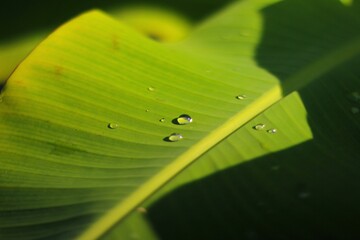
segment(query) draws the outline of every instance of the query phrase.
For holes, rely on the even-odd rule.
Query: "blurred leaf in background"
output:
[[[61,1],[57,0],[53,1],[38,0],[36,1],[3,1],[0,5],[0,85],[4,82],[17,65],[35,46],[51,32],[60,25],[66,21],[85,11],[92,9],[101,9],[111,14],[116,18],[132,26],[136,29],[154,39],[165,42],[174,41],[183,38],[187,33],[191,26],[202,19],[233,0],[213,1],[197,0],[193,1],[187,0],[180,1],[150,0],[126,0],[122,1],[116,0],[106,0],[108,1],[94,0],[90,1],[82,0],[77,1],[65,0]]]

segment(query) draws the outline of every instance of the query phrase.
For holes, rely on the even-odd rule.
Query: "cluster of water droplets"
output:
[[[177,125],[187,125],[191,123],[192,123],[193,120],[191,116],[187,114],[182,114],[175,119],[171,122]],[[171,142],[175,142],[179,141],[183,139],[183,135],[180,133],[173,133],[163,139],[166,141]],[[120,124],[117,122],[111,122],[106,126],[110,129],[116,129],[120,127]],[[150,92],[153,92],[157,90],[152,86],[150,86],[146,89]],[[163,123],[167,122],[165,118],[161,118],[160,117],[159,122]],[[151,110],[147,109],[146,108],[145,112],[149,112]]]
[[[265,129],[266,125],[262,123],[260,123],[253,126],[254,131],[255,130],[260,131]],[[276,128],[272,128],[265,131],[268,133],[273,134],[277,133],[277,129]]]
[[[172,122],[175,124],[180,125],[187,125],[191,123],[192,123],[193,120],[190,115],[186,114],[183,114],[173,120]],[[171,142],[175,142],[179,141],[183,139],[183,135],[179,133],[173,133],[167,137],[166,140],[167,141]]]

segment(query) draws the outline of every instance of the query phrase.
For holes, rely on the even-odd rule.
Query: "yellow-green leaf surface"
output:
[[[237,239],[241,238],[312,239],[355,235],[359,212],[358,169],[360,88],[359,77],[360,27],[359,4],[355,1],[349,5],[336,0],[286,0],[250,0],[236,3],[205,22],[181,43],[163,45],[148,39],[100,12],[87,13],[62,26],[37,47],[14,72],[2,90],[0,110],[1,146],[0,236],[5,239],[95,239],[101,237],[129,239],[142,235],[133,230],[136,223],[145,234],[142,238],[183,239]],[[123,218],[146,199],[145,208],[138,209],[145,217],[130,215],[129,219]],[[191,115],[193,121],[186,125],[177,124],[176,118],[183,114]],[[184,137],[174,143],[167,138],[174,132]],[[174,177],[152,200],[148,197]],[[263,129],[255,129],[260,123],[265,125]],[[174,176],[191,163],[179,176]]]
[[[161,42],[174,42],[184,38],[191,28],[190,23],[184,16],[176,12],[158,7],[153,7],[138,5],[130,7],[116,7],[111,9],[109,14],[116,19],[127,24],[146,36],[151,37]],[[16,67],[36,46],[45,36],[49,34],[50,29],[32,33],[12,40],[0,41],[0,85],[4,84],[6,80]]]

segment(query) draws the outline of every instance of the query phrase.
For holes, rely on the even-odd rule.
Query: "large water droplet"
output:
[[[247,98],[247,96],[242,94],[241,95],[237,95],[236,98],[236,99],[241,100],[243,100]]]
[[[176,142],[184,138],[183,137],[181,134],[177,133],[175,133],[171,134],[168,138],[167,137],[168,141],[172,142]]]
[[[271,134],[275,134],[277,131],[278,130],[274,128],[272,129],[267,130],[267,132]]]
[[[110,123],[108,124],[108,128],[113,129],[115,129],[119,127],[120,126],[119,123],[115,122]]]
[[[164,122],[167,120],[165,118],[161,118],[159,121],[163,123]]]
[[[149,89],[147,90],[152,92],[155,91],[155,88],[151,86],[150,86],[146,89]]]
[[[351,107],[351,109],[350,109],[353,114],[358,114],[360,111],[360,109],[357,107]]]
[[[186,114],[183,114],[179,116],[176,120],[177,123],[181,125],[184,125],[189,124],[193,121],[191,117],[190,116]]]
[[[261,130],[265,128],[265,124],[259,123],[261,124],[258,124],[254,126],[253,125],[253,129],[257,130]]]

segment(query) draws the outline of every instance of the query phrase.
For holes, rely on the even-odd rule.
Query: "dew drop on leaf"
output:
[[[138,212],[143,214],[147,213],[147,209],[144,207],[138,207],[137,210]]]
[[[267,132],[271,134],[275,134],[277,131],[278,130],[274,128],[272,129],[267,130]]]
[[[155,88],[151,86],[150,86],[146,89],[149,89],[147,90],[151,92],[155,91]]]
[[[181,134],[177,133],[174,133],[172,134],[168,137],[168,140],[171,142],[176,142],[184,138],[183,137]]]
[[[110,123],[108,124],[108,128],[113,129],[115,129],[119,127],[119,123],[115,122]]]
[[[176,120],[178,124],[183,125],[189,124],[193,121],[191,117],[190,116],[186,114],[183,114],[179,116]]]
[[[243,100],[247,98],[247,96],[242,94],[243,95],[238,95],[237,94],[236,99],[240,100]]]
[[[261,130],[265,128],[265,124],[264,124],[261,123],[256,125],[252,128],[256,130]]]

